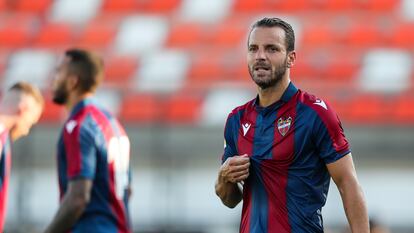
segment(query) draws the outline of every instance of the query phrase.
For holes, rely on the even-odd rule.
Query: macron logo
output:
[[[72,133],[73,129],[76,127],[77,123],[75,120],[70,120],[66,125],[66,127],[65,125],[67,131],[69,134]]]
[[[313,103],[322,107],[326,110],[327,110],[327,106],[323,100],[318,99],[318,100],[315,101],[317,102]]]
[[[243,131],[244,137],[246,135],[251,125],[252,124],[246,123],[242,125],[243,129]]]

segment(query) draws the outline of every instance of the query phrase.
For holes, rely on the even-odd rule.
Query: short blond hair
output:
[[[38,88],[28,82],[20,81],[11,86],[8,90],[9,91],[15,91],[23,93],[33,97],[33,98],[41,107],[43,110],[44,104],[44,100],[43,96]]]

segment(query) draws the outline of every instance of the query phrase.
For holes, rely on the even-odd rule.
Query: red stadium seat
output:
[[[390,115],[387,108],[385,108],[384,102],[384,98],[379,95],[361,95],[351,100],[349,107],[349,121],[353,123],[366,124],[373,124],[384,123]]]
[[[76,43],[81,47],[83,47],[98,50],[103,50],[106,48],[110,47],[110,46],[114,39],[116,35],[116,25],[105,22],[106,23],[91,23],[86,27],[84,31],[80,37],[78,42]]]
[[[127,95],[122,102],[122,105],[120,113],[120,118],[122,121],[140,123],[154,123],[159,122],[162,115],[161,109],[164,109],[160,105],[161,102],[159,100],[156,96],[148,94],[137,94],[133,95]]]
[[[393,101],[394,102],[395,102],[393,107],[392,110],[393,118],[397,124],[413,124],[414,122],[414,96],[410,95],[402,95],[402,96]]]
[[[223,78],[225,72],[222,68],[220,60],[222,58],[222,54],[218,52],[201,50],[198,54],[197,52],[196,57],[192,58],[192,63],[190,68],[188,72],[188,76],[189,78],[187,84],[192,85],[192,83],[205,84],[210,84],[215,82]]]
[[[33,36],[32,34],[33,30],[32,24],[35,23],[36,19],[35,17],[18,14],[12,14],[12,15],[1,18],[0,29],[0,48],[19,48],[25,46],[29,44]]]
[[[198,44],[199,46],[203,45],[202,43],[203,33],[204,31],[201,25],[194,23],[180,23],[176,24],[173,24],[168,37],[166,44],[167,47],[188,48],[197,46]]]
[[[360,68],[361,59],[359,54],[352,51],[336,50],[332,50],[328,60],[326,62],[326,66],[323,71],[322,76],[332,80],[339,81],[346,81],[348,82],[354,80]]]
[[[217,25],[217,28],[213,29],[211,33],[210,32],[211,37],[206,41],[211,42],[216,46],[226,47],[229,48],[234,47],[238,47],[244,42],[248,43],[247,42],[247,37],[248,29],[246,25],[242,25],[238,23],[231,20],[227,22],[223,22]]]
[[[329,12],[337,12],[353,10],[354,4],[353,6],[352,1],[348,0],[331,0],[327,1],[323,0],[319,0],[318,3],[321,3],[321,6],[317,6],[320,7],[317,9],[321,9],[325,10]]]
[[[20,0],[16,1],[16,10],[20,12],[29,13],[44,14],[49,8],[52,2],[51,0],[29,0],[31,1],[23,0]]]
[[[150,12],[155,13],[164,13],[164,14],[172,12],[176,9],[177,9],[179,5],[181,2],[181,0],[164,0],[160,1],[146,1],[146,4],[145,9]]]
[[[166,122],[174,124],[178,123],[180,124],[185,123],[187,124],[196,123],[200,116],[200,109],[202,102],[201,96],[199,96],[188,94],[179,94],[167,99],[165,105],[166,109],[165,118]]]
[[[358,22],[356,22],[350,27],[345,35],[345,41],[348,45],[356,47],[361,47],[368,48],[376,46],[382,46],[386,43],[386,39],[379,26],[373,24],[376,23],[369,20],[365,20],[363,25]]]
[[[312,1],[306,0],[292,0],[288,1],[282,0],[275,1],[273,0],[268,0],[267,5],[269,5],[269,8],[273,10],[275,10],[291,12],[303,11],[308,10],[312,7],[311,2]]]
[[[327,46],[336,43],[336,35],[334,30],[327,24],[321,23],[323,24],[311,24],[305,27],[303,33],[302,41],[303,42],[299,43],[305,47],[311,47],[311,48]]]
[[[253,1],[249,0],[237,0],[236,2],[235,0],[233,7],[233,11],[237,12],[246,13],[256,12],[265,11],[266,9],[266,0],[257,0]]]
[[[132,13],[137,11],[138,9],[139,11],[139,5],[137,0],[105,0],[102,7],[103,13],[107,12],[116,13]]]
[[[395,27],[392,32],[388,34],[392,35],[390,39],[391,45],[400,48],[413,48],[414,34],[414,23],[403,23],[399,22]]]
[[[41,28],[39,33],[37,37],[34,41],[34,45],[39,47],[54,48],[64,48],[69,46],[70,47],[73,43],[73,34],[72,29],[68,24],[60,23],[50,23],[45,25]]]
[[[128,86],[129,81],[136,71],[137,67],[138,60],[136,58],[126,57],[113,57],[105,61],[105,82],[109,82],[117,84],[124,87]]]
[[[388,13],[395,10],[400,5],[400,1],[392,0],[353,0],[355,5],[357,9],[362,9],[362,10],[380,13]]]

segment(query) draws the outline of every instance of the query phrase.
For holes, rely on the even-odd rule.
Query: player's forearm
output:
[[[343,185],[339,189],[342,198],[345,211],[350,226],[353,233],[369,233],[369,222],[367,209],[364,197],[362,190],[357,181],[353,181]]]
[[[218,179],[216,183],[215,188],[217,196],[219,196],[224,205],[225,205],[230,208],[234,208],[242,199],[242,192],[238,185],[233,183],[221,181]]]
[[[71,198],[70,197],[64,199],[61,204],[57,213],[52,222],[48,227],[44,233],[55,233],[66,232],[70,230],[70,229],[76,222],[83,213],[87,203],[83,200]]]

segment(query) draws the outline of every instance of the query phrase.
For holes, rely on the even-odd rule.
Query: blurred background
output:
[[[49,96],[50,78],[57,60],[66,48],[77,47],[92,49],[104,57],[106,65],[106,78],[97,96],[105,106],[116,115],[126,127],[132,141],[133,191],[131,214],[135,232],[218,233],[237,233],[242,206],[232,209],[225,208],[214,194],[214,185],[223,147],[223,128],[227,114],[235,107],[255,97],[255,88],[248,75],[246,63],[246,40],[250,25],[262,16],[278,16],[293,24],[297,37],[297,63],[292,69],[292,79],[296,86],[324,98],[335,108],[342,120],[347,136],[351,143],[359,178],[365,192],[370,215],[395,233],[414,232],[413,198],[414,194],[414,96],[413,92],[414,26],[414,0],[123,0],[0,0],[0,79],[2,91],[17,80],[26,80],[42,88],[45,95]],[[13,165],[6,232],[40,232],[51,220],[58,207],[58,191],[55,152],[57,138],[66,113],[48,99],[40,124],[33,129],[30,136],[14,144]],[[326,232],[346,233],[346,220],[337,187],[331,182],[331,189],[323,213]]]

